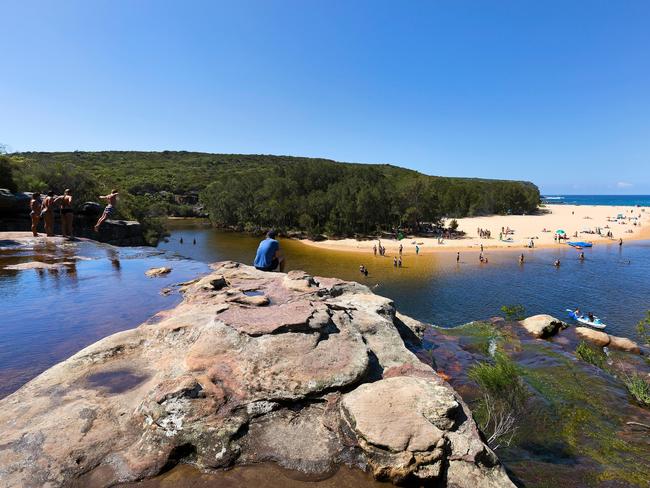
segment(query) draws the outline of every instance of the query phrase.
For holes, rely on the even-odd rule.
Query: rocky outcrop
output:
[[[164,276],[168,274],[172,271],[172,268],[168,267],[154,267],[156,268],[151,268],[145,272],[145,275],[149,277],[159,277]]]
[[[538,338],[547,338],[555,335],[558,331],[567,327],[567,324],[549,315],[543,314],[532,316],[520,321],[520,323],[529,333]]]
[[[40,375],[0,403],[0,485],[9,487],[54,486],[103,486],[150,477],[178,462],[189,462],[205,470],[265,461],[313,475],[325,475],[342,463],[370,470],[377,478],[400,482],[412,481],[472,487],[513,486],[493,453],[482,441],[470,411],[457,393],[404,346],[400,331],[409,333],[404,318],[396,318],[392,301],[372,294],[365,286],[333,279],[313,278],[303,273],[265,273],[230,261],[215,266],[215,273],[184,287],[185,299],[175,310],[162,312],[139,327],[101,340]]]
[[[610,335],[604,332],[591,329],[587,327],[575,327],[576,334],[581,338],[595,345],[602,347],[607,346],[611,348],[627,352],[640,353],[640,348],[637,343],[627,338]]]

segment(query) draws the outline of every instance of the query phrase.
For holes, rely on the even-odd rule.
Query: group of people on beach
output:
[[[485,238],[490,239],[491,237],[491,231],[487,229],[477,228],[477,235],[481,238]]]
[[[48,191],[43,199],[41,192],[34,192],[31,197],[29,206],[30,210],[31,230],[34,237],[38,237],[38,227],[41,220],[43,220],[46,236],[50,237],[54,237],[54,226],[55,212],[59,210],[61,222],[61,232],[63,237],[73,239],[73,220],[74,216],[73,203],[73,195],[71,189],[65,189],[63,195],[55,195],[54,191]],[[102,214],[93,228],[97,232],[104,221],[111,216],[114,215],[117,202],[118,191],[114,189],[107,195],[99,196],[99,198],[107,201],[107,204]]]

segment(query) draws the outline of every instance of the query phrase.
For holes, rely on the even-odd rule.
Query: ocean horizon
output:
[[[541,198],[543,203],[556,204],[561,203],[575,205],[596,205],[619,206],[641,206],[645,207],[650,206],[650,195],[579,195],[557,194],[544,194]]]

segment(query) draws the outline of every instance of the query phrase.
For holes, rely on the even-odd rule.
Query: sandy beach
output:
[[[381,239],[382,244],[389,254],[397,251],[401,242],[404,247],[404,253],[415,253],[415,242],[419,245],[421,253],[467,250],[479,251],[482,244],[485,251],[526,249],[532,239],[535,248],[544,248],[566,246],[565,242],[559,243],[553,239],[557,230],[564,230],[569,237],[568,241],[587,241],[595,244],[617,242],[620,237],[624,241],[650,239],[650,209],[645,207],[619,206],[545,205],[537,215],[517,215],[478,217],[472,217],[457,219],[460,231],[466,232],[464,237],[455,239],[444,239],[440,244],[437,238],[430,238],[409,236],[401,241],[393,239]],[[371,252],[377,240],[340,239],[316,242],[308,240],[301,240],[304,244],[327,249],[344,251]],[[507,243],[498,238],[502,228],[508,228],[515,231],[507,236],[513,241]],[[479,238],[478,228],[491,231],[491,238]],[[608,231],[612,232],[613,238],[603,237]],[[603,236],[594,233],[596,228],[600,228]],[[619,219],[619,214],[625,218]]]

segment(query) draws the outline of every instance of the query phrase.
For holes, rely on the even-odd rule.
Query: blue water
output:
[[[100,339],[119,331],[135,327],[159,311],[175,306],[182,299],[178,292],[163,296],[160,291],[174,283],[187,280],[208,271],[206,264],[195,261],[169,258],[152,249],[122,248],[80,242],[75,244],[22,246],[18,248],[0,248],[0,398],[14,390],[41,372]],[[11,266],[37,261],[51,264],[64,263],[57,269],[11,269]],[[173,272],[161,278],[147,278],[144,273],[149,267],[172,266]]]
[[[575,205],[596,205],[619,206],[650,206],[650,195],[556,195],[546,194],[542,196],[542,200],[546,203],[559,204],[559,203]]]
[[[578,251],[569,246],[553,249],[485,252],[489,257],[489,265],[480,265],[477,252],[461,251],[461,263],[456,264],[455,253],[414,254],[410,246],[406,245],[403,268],[397,269],[392,266],[392,256],[381,258],[370,254],[322,250],[290,240],[282,240],[281,244],[287,255],[287,269],[302,269],[314,275],[339,277],[368,284],[374,292],[393,299],[401,312],[428,323],[444,326],[453,326],[502,314],[500,306],[510,304],[522,304],[528,315],[544,313],[568,320],[565,309],[577,307],[586,312],[591,311],[605,322],[609,333],[637,339],[635,326],[650,308],[650,241],[626,242],[621,248],[616,244],[597,244],[592,248],[582,249],[586,257],[584,263],[578,260]],[[251,263],[258,243],[257,238],[233,233],[225,233],[209,228],[180,223],[175,226],[168,242],[161,244],[162,248],[196,260],[211,262],[229,259]],[[361,275],[357,269],[363,263],[370,271],[368,278]],[[523,251],[526,264],[519,266],[518,257]],[[558,270],[552,264],[555,259],[561,259],[561,266]]]

